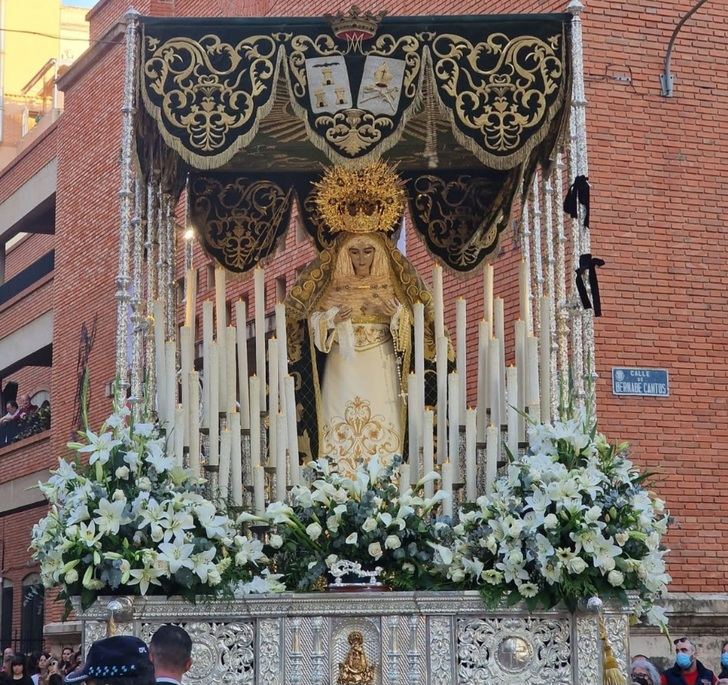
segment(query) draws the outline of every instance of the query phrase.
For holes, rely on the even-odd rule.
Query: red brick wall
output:
[[[0,172],[0,203],[5,200],[23,184],[56,157],[57,133],[57,123],[54,123],[29,146]]]
[[[6,254],[5,273],[5,280],[8,280],[32,264],[53,249],[54,245],[54,235],[48,234],[30,234],[10,248]]]
[[[0,339],[30,322],[52,309],[53,305],[53,277],[40,281],[41,285],[37,287],[23,291],[19,296],[0,306]]]

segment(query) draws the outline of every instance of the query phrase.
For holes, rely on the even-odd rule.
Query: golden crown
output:
[[[404,210],[406,198],[403,182],[393,169],[384,162],[377,161],[357,169],[352,169],[335,166],[327,170],[322,179],[314,184],[316,188],[315,199],[316,206],[322,219],[332,232],[346,231],[352,233],[365,233],[379,231],[387,232],[392,230],[401,217]]]
[[[329,14],[324,15],[330,22],[334,35],[340,39],[355,39],[368,40],[372,38],[376,33],[380,23],[386,14],[385,12],[375,14],[369,11],[362,12],[357,5],[352,5],[352,7],[345,13],[340,10],[335,15]]]

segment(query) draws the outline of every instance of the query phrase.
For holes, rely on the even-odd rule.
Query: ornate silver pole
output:
[[[174,278],[175,232],[173,209],[174,202],[171,194],[165,193],[164,198],[164,239],[165,243],[164,256],[165,260],[164,273],[165,321],[166,338],[173,341],[176,337],[176,303]]]
[[[151,412],[155,409],[156,388],[157,384],[156,373],[156,350],[153,327],[151,323],[154,302],[157,296],[156,281],[156,259],[157,243],[158,209],[159,198],[157,193],[158,177],[156,170],[152,170],[147,186],[146,223],[145,243],[146,253],[146,305],[147,327],[145,365],[147,411]]]
[[[535,293],[532,297],[533,309],[534,335],[538,335],[541,325],[541,298],[543,295],[543,274],[542,251],[541,222],[540,190],[539,186],[540,170],[537,170],[534,175],[531,200],[533,208],[533,225],[532,229],[533,247],[533,264],[534,268],[533,275],[533,279],[535,283]]]
[[[146,323],[143,311],[143,283],[142,266],[144,242],[144,223],[143,219],[145,194],[141,180],[138,176],[135,180],[135,203],[134,216],[132,220],[133,236],[132,293],[132,318],[133,328],[132,351],[131,386],[131,402],[133,406],[133,416],[135,421],[141,421],[143,407],[144,345],[144,338]]]
[[[556,159],[556,187],[555,208],[557,232],[557,242],[555,272],[556,294],[557,305],[556,314],[556,336],[558,351],[559,407],[565,407],[568,400],[569,359],[568,340],[568,331],[569,313],[566,292],[566,260],[565,256],[566,242],[563,207],[563,175],[564,165],[562,153],[559,152]]]
[[[531,231],[529,217],[529,202],[528,193],[525,194],[522,205],[521,223],[522,225],[522,251],[528,277],[527,285],[529,289],[528,296],[530,316],[526,322],[527,335],[533,333],[533,291],[531,287],[530,277],[531,271],[531,254],[530,245]]]
[[[129,320],[130,282],[129,278],[131,218],[133,197],[132,180],[132,158],[134,147],[135,92],[137,68],[137,51],[138,13],[130,10],[126,15],[125,76],[122,112],[121,165],[121,182],[119,194],[120,204],[119,249],[118,271],[115,281],[117,308],[116,355],[116,367],[115,371],[118,385],[115,400],[118,404],[124,401],[129,383],[127,376],[127,336]]]
[[[546,294],[550,303],[549,311],[550,315],[548,323],[550,334],[551,347],[549,351],[550,405],[550,417],[558,416],[559,399],[558,394],[557,360],[558,342],[556,336],[556,313],[558,304],[555,289],[555,271],[553,209],[553,186],[552,179],[554,175],[554,168],[552,164],[547,177],[542,177],[543,183],[544,214],[545,222],[546,258],[547,262],[546,279]]]

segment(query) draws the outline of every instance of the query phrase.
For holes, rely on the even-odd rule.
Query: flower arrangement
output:
[[[432,546],[438,539],[436,529],[448,525],[434,520],[433,512],[444,493],[428,499],[422,496],[425,482],[438,478],[436,473],[431,473],[405,492],[400,492],[396,476],[400,462],[398,457],[383,468],[375,457],[367,466],[360,466],[351,478],[339,474],[329,462],[324,459],[311,463],[304,473],[306,484],[292,488],[290,503],[271,503],[264,518],[271,526],[269,545],[272,562],[284,575],[287,588],[298,591],[311,591],[337,562],[345,561],[358,563],[366,572],[381,569],[383,581],[397,589],[423,589],[436,587],[440,580],[432,571],[434,550]]]
[[[656,624],[667,622],[655,601],[664,595],[669,579],[660,542],[669,522],[663,502],[645,489],[645,475],[638,472],[626,455],[626,445],[609,445],[590,420],[581,417],[548,425],[534,425],[529,428],[530,451],[522,457],[513,459],[495,485],[493,492],[461,511],[459,524],[450,531],[443,529],[436,557],[438,569],[451,580],[467,587],[477,587],[488,604],[524,602],[529,609],[549,608],[561,602],[574,609],[578,600],[597,595],[604,599],[627,601],[627,591],[636,591],[641,600],[636,612]]]
[[[41,489],[51,504],[48,514],[33,528],[31,549],[40,566],[42,580],[46,587],[60,586],[62,597],[80,596],[83,607],[89,606],[99,594],[128,593],[194,596],[225,591],[235,593],[280,591],[279,577],[269,573],[262,542],[240,533],[234,522],[203,494],[204,481],[192,477],[167,454],[165,437],[153,423],[131,423],[128,408],[116,411],[103,425],[98,434],[88,430],[81,433],[84,441],[68,444],[77,454],[76,461],[59,460],[59,467]],[[81,465],[80,456],[88,455],[88,465]]]

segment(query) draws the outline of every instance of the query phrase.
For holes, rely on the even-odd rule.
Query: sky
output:
[[[91,8],[96,4],[97,0],[63,0],[63,4],[66,5]]]

